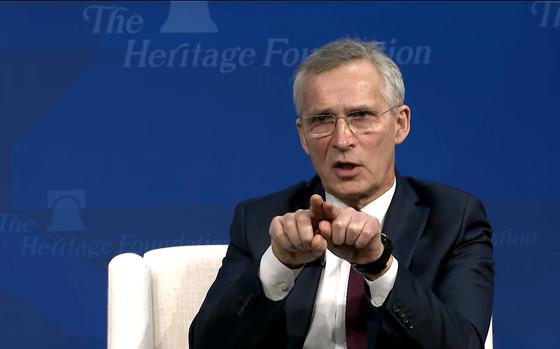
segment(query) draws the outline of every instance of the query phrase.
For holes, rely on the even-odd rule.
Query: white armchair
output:
[[[142,257],[132,253],[121,254],[113,258],[109,264],[108,297],[108,349],[167,349],[188,348],[188,329],[217,273],[227,249],[227,245],[208,245],[206,246],[187,246],[163,248],[149,251]]]
[[[108,349],[167,349],[188,348],[188,329],[217,273],[227,249],[227,245],[206,245],[204,246],[187,246],[163,248],[149,251],[142,257],[132,253],[121,254],[113,258],[109,264],[108,297]],[[486,340],[485,349],[492,349],[492,323]]]

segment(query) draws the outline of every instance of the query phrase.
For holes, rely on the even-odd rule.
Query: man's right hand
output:
[[[313,261],[324,253],[327,248],[327,242],[319,233],[319,223],[323,220],[322,199],[318,196],[311,196],[310,210],[300,210],[280,216],[276,216],[272,221],[269,230],[271,241],[272,251],[278,260],[288,267],[295,269],[300,267],[304,264]]]

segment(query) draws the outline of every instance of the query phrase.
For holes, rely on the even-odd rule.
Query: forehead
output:
[[[375,65],[369,61],[364,59],[350,62],[336,68],[316,74],[308,74],[305,78],[302,91],[302,111],[304,115],[326,110],[339,111],[345,111],[352,108],[368,106],[374,108],[385,103],[381,93],[382,83],[381,77]]]

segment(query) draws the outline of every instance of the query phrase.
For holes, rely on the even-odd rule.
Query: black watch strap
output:
[[[381,233],[381,241],[384,247],[382,255],[376,260],[372,262],[365,264],[353,264],[354,269],[359,272],[363,274],[376,275],[383,271],[386,267],[393,250],[393,246],[391,241],[387,235]]]

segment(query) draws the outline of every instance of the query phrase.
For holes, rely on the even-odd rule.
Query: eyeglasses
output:
[[[304,130],[309,134],[311,138],[320,138],[332,135],[334,133],[338,119],[344,119],[351,131],[356,134],[365,134],[373,131],[375,127],[380,121],[381,116],[394,109],[400,106],[394,106],[382,112],[376,112],[371,110],[365,109],[354,110],[349,112],[344,116],[337,116],[336,114],[326,113],[319,114],[308,116],[301,118]]]

